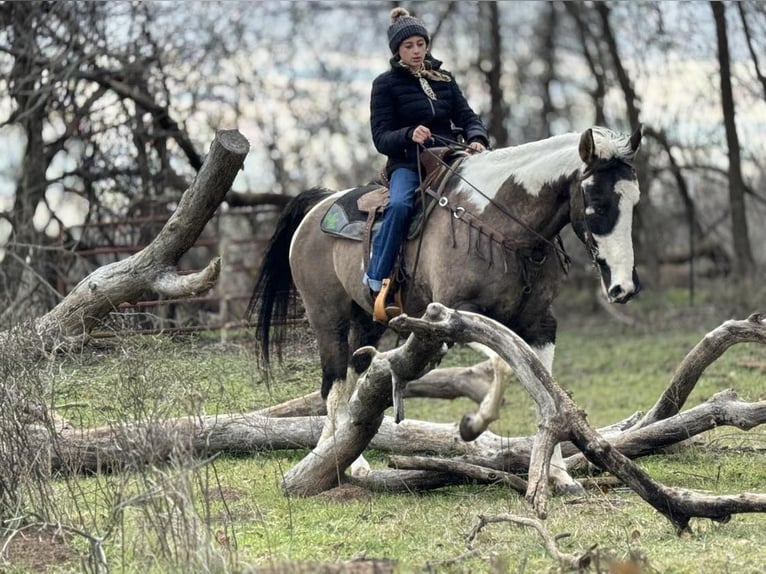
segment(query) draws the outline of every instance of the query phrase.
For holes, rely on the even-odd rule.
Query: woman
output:
[[[374,239],[370,263],[363,280],[375,298],[382,288],[383,280],[390,276],[400,247],[408,230],[416,189],[420,182],[418,170],[418,146],[437,146],[454,139],[453,126],[461,128],[469,149],[479,152],[484,151],[489,143],[487,131],[481,120],[470,107],[450,72],[441,69],[441,62],[430,55],[429,48],[430,36],[422,21],[411,16],[406,9],[397,7],[390,12],[391,21],[388,31],[389,46],[393,55],[390,69],[376,78],[373,83],[371,98],[371,127],[374,145],[378,151],[387,157],[386,172],[389,180],[390,200],[384,211],[381,228]]]

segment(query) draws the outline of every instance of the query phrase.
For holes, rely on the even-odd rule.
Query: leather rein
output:
[[[458,177],[484,198],[504,215],[521,226],[527,231],[546,244],[557,254],[563,270],[567,273],[570,263],[570,258],[564,249],[560,237],[556,236],[555,243],[538,232],[486,194],[460,174],[457,169],[459,163],[450,165],[422,144],[418,148],[418,153],[422,150],[429,154],[449,173]],[[442,194],[448,178],[444,178],[436,191],[429,185],[423,186],[423,190],[436,200],[439,206],[451,210],[454,219],[466,221],[470,225],[472,220],[480,223],[479,228],[489,227],[485,224],[481,224],[481,220],[460,206],[454,208],[449,205],[449,199]],[[500,233],[490,228],[489,237],[503,247],[514,250],[513,244]],[[434,138],[444,143],[465,149],[470,149],[467,145],[435,135]],[[595,244],[590,233],[585,226],[592,245],[589,250],[593,259]],[[545,260],[535,261],[539,265]],[[453,248],[454,246],[454,233],[453,235]]]

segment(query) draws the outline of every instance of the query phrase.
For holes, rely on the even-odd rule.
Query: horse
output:
[[[611,303],[627,303],[640,289],[632,245],[632,216],[640,194],[633,161],[642,139],[641,127],[631,134],[622,134],[596,125],[580,133],[568,133],[533,142],[466,156],[450,175],[418,238],[410,238],[403,248],[404,263],[417,261],[401,289],[403,312],[418,317],[432,301],[452,308],[482,313],[516,332],[535,352],[546,369],[552,373],[557,325],[551,306],[567,273],[568,259],[558,235],[570,223],[598,271],[604,295]],[[318,344],[322,375],[321,394],[326,401],[328,417],[319,441],[331,439],[339,417],[347,416],[347,404],[359,375],[351,366],[351,354],[361,346],[376,345],[387,327],[372,318],[373,302],[368,289],[362,282],[365,264],[361,242],[335,237],[320,230],[320,219],[344,192],[312,187],[293,198],[283,211],[266,251],[247,312],[258,315],[256,326],[263,361],[268,369],[270,346],[279,349],[284,336],[269,331],[285,319],[290,295],[296,287]],[[459,426],[462,439],[473,440],[498,418],[503,393],[512,375],[508,365],[487,348],[495,373],[491,388],[475,413],[464,417]],[[568,475],[557,446],[550,469],[550,478],[556,492],[580,492],[579,484]],[[351,467],[352,474],[363,475],[370,469],[361,456]]]

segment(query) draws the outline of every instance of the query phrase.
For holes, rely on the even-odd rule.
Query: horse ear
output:
[[[579,154],[582,160],[586,164],[590,164],[595,154],[595,143],[593,137],[593,133],[591,128],[582,133],[579,145]]]
[[[638,151],[642,139],[643,131],[643,125],[639,123],[639,126],[634,132],[631,136],[629,142],[631,149],[634,154]]]

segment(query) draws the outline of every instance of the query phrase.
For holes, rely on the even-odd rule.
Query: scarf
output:
[[[419,70],[414,71],[399,60],[397,64],[401,67],[405,68],[419,80],[419,83],[425,94],[432,100],[436,100],[437,96],[427,80],[451,82],[451,78],[449,75],[432,68],[424,63]]]

